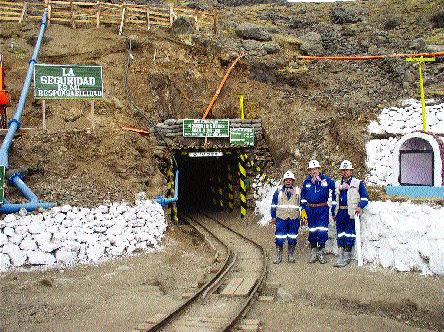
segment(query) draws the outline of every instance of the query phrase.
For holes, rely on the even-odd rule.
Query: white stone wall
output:
[[[384,108],[378,117],[377,121],[372,121],[368,127],[368,131],[373,134],[405,134],[417,131],[421,131],[423,129],[422,120],[422,110],[420,100],[410,99],[401,102],[402,107],[396,107]],[[438,103],[434,104],[432,100],[426,102],[427,126],[427,130],[433,133],[440,134],[444,134],[444,103]]]
[[[444,207],[434,207],[423,204],[414,204],[410,202],[404,202],[378,201],[372,202],[365,208],[361,222],[362,250],[364,263],[392,269],[399,271],[417,271],[427,275],[444,275]],[[329,240],[327,244],[328,252],[337,253],[336,234],[334,223],[332,221],[329,228]]]
[[[23,216],[12,214],[6,215],[0,222],[0,271],[6,271],[19,268],[38,266],[45,268],[50,267],[70,266],[76,263],[96,263],[114,257],[131,254],[138,248],[140,251],[158,249],[161,243],[166,227],[163,209],[159,204],[149,200],[137,200],[135,205],[131,206],[126,203],[113,203],[109,205],[102,205],[94,209],[73,207],[69,205],[53,208],[40,214],[28,214]]]
[[[403,135],[418,131],[422,131],[422,115],[421,102],[417,100],[411,99],[402,102],[402,107],[392,107],[383,109],[378,117],[377,121],[371,122],[368,127],[369,134],[398,134]],[[366,145],[366,154],[367,152],[366,165],[369,171],[365,181],[370,185],[386,185],[392,183],[393,167],[393,160],[394,148],[399,139],[393,138],[387,139],[376,139],[368,141]],[[428,132],[439,134],[444,134],[444,103],[437,103],[433,104],[433,101],[427,101],[426,106]]]

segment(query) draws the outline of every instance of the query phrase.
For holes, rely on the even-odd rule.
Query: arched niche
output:
[[[425,133],[416,132],[408,134],[400,139],[395,146],[392,162],[393,166],[393,172],[392,185],[397,186],[404,185],[433,186],[438,187],[442,186],[442,162],[439,144],[434,137]]]

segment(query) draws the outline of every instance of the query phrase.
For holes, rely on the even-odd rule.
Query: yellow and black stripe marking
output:
[[[175,193],[175,187],[174,189],[175,182],[175,178],[172,166],[170,166],[170,167],[167,174],[168,180],[168,184],[167,189],[168,187],[168,197],[174,197]],[[172,203],[171,202],[170,207],[167,207],[167,211],[169,212],[170,219],[174,224],[178,224],[178,218],[177,205],[176,203]]]
[[[241,153],[240,156],[239,163],[238,163],[240,175],[240,189],[239,193],[240,197],[240,206],[241,218],[245,218],[247,210],[247,202],[246,181],[246,155]]]
[[[218,175],[217,178],[217,190],[218,206],[222,211],[224,208],[224,195],[222,179],[220,175]]]
[[[231,164],[232,163],[228,163],[227,170],[227,189],[228,195],[227,205],[230,212],[232,212],[234,209],[234,189],[233,185],[234,181],[233,172],[233,168]]]

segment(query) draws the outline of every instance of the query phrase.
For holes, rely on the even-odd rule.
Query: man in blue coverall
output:
[[[287,238],[288,240],[288,263],[295,263],[295,249],[297,242],[297,237],[300,224],[300,190],[298,187],[294,187],[295,177],[291,171],[287,171],[283,177],[283,186],[275,192],[272,199],[271,212],[272,221],[276,226],[275,236],[276,252],[276,257],[273,263],[278,264],[282,262],[283,246]]]
[[[322,264],[326,264],[325,251],[325,244],[328,239],[329,209],[327,201],[330,195],[330,189],[332,192],[332,200],[334,205],[336,200],[335,191],[335,184],[333,180],[321,172],[321,166],[317,160],[310,160],[309,167],[310,174],[304,182],[301,191],[301,205],[305,210],[307,215],[309,232],[308,240],[311,247],[309,263],[314,263],[318,261]]]
[[[339,201],[339,209],[332,206],[332,213],[333,217],[336,221],[337,237],[337,241],[339,252],[336,263],[333,265],[336,267],[343,267],[349,264],[351,260],[351,252],[354,245],[356,236],[355,229],[355,215],[360,215],[362,210],[368,203],[368,194],[363,181],[357,179],[353,177],[353,167],[351,162],[345,159],[340,166],[341,179],[336,182],[335,187],[336,187],[335,191]]]

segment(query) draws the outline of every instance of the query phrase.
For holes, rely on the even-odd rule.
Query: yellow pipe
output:
[[[420,85],[421,103],[422,109],[422,113],[423,131],[426,132],[427,132],[426,114],[425,101],[425,96],[423,83],[422,66],[423,62],[419,62],[419,67]]]

